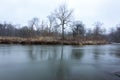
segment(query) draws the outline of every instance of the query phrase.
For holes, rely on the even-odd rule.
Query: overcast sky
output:
[[[92,27],[92,24],[97,21],[104,23],[103,27],[108,28],[115,27],[116,25],[116,24],[120,23],[120,0],[0,0],[0,22],[4,22],[5,21],[10,22],[14,24],[18,24],[25,25],[29,22],[27,21],[33,18],[33,17],[37,17],[41,20],[44,20],[47,15],[48,15],[57,7],[62,3],[66,3],[70,9],[71,8],[74,9],[74,15],[76,20],[80,20],[83,21],[84,24],[86,24],[86,27]]]

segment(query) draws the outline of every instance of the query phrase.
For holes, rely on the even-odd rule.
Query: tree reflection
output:
[[[38,52],[36,53],[40,56],[38,57],[41,61],[42,60],[46,57],[48,52],[47,51],[47,47],[41,46],[40,48],[40,52],[38,54]]]
[[[111,50],[110,49],[110,54],[114,55],[116,58],[120,58],[120,46],[116,46],[116,47]]]
[[[35,55],[33,53],[33,46],[29,46],[28,55],[29,59],[32,61],[36,59]]]
[[[58,56],[59,52],[58,54],[59,48],[56,46],[52,46],[49,50],[49,55],[48,53],[49,60],[56,60]]]
[[[31,61],[38,60],[42,60],[45,54],[44,55],[44,51],[42,47],[36,46],[38,47],[33,46],[29,46],[28,55],[28,56]]]
[[[98,48],[100,47],[95,47],[93,50],[93,56],[95,60],[99,60],[101,54],[102,54],[100,49]]]
[[[72,49],[72,53],[71,56],[72,58],[77,60],[82,58],[83,56],[83,50],[81,49]]]
[[[64,59],[64,49],[62,44],[61,49],[61,54],[60,61],[59,62],[57,71],[56,76],[57,79],[55,80],[65,80],[65,79],[67,75],[69,66],[67,64]]]
[[[61,51],[60,60],[58,65],[58,69],[56,75],[57,80],[63,80],[64,76],[64,71],[63,58],[63,44],[61,47]]]
[[[100,52],[96,50],[92,53],[94,54],[94,58],[95,60],[99,60],[100,53],[98,53]]]
[[[119,58],[120,58],[120,52],[116,52],[118,53],[115,53],[115,56]]]
[[[55,80],[65,80],[68,75],[69,67],[69,66],[64,56],[65,56],[64,52],[64,48],[66,48],[62,45],[61,47],[52,46],[46,47],[48,46],[29,46],[29,51],[28,56],[30,60],[44,60],[48,61],[49,59],[50,62],[46,64],[48,67],[48,71],[50,68],[50,71],[54,73],[55,71]],[[68,54],[67,56],[69,56]]]
[[[60,53],[59,51],[60,51],[59,47],[53,46],[46,46],[42,45],[44,46],[29,46],[28,49],[28,55],[27,55],[30,60],[40,60],[38,61],[45,60],[57,60],[58,56],[60,58],[62,58],[63,54]],[[60,57],[59,56],[60,54]]]

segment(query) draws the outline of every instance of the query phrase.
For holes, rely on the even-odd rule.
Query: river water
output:
[[[51,45],[7,45],[1,44],[0,47],[0,80],[120,80],[120,77],[114,74],[117,72],[120,72],[120,45],[93,45],[79,46],[75,46]]]

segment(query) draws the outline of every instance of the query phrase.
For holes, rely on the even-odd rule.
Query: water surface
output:
[[[120,80],[120,77],[117,76],[113,73],[120,71],[120,45],[102,45],[76,46],[72,46],[52,45],[7,45],[2,45],[1,43],[0,48],[0,80]]]

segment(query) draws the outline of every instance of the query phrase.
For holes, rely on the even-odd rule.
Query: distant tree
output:
[[[54,15],[58,23],[59,22],[61,23],[59,25],[63,26],[62,27],[62,39],[64,39],[64,33],[65,25],[67,25],[71,20],[72,15],[73,11],[74,10],[69,10],[65,4],[63,4],[58,7],[60,8],[58,8],[54,11]]]
[[[92,29],[89,28],[86,32],[86,36],[88,37],[92,37],[93,33]]]
[[[0,34],[3,36],[15,36],[15,29],[14,25],[13,25],[10,23],[6,23],[2,24],[3,26],[1,28],[2,32],[1,30],[2,33]]]
[[[96,39],[100,38],[101,36],[104,31],[104,30],[100,27],[104,24],[100,22],[95,22],[93,25],[95,26],[93,30],[93,35],[95,38]]]
[[[85,32],[84,24],[80,21],[77,21],[73,22],[72,28],[73,36],[73,37],[80,36],[84,36]]]
[[[35,31],[38,27],[39,19],[37,18],[33,18],[33,19],[29,21],[29,33],[31,36],[32,37],[36,35],[35,32]]]
[[[4,27],[3,24],[0,24],[0,36],[3,36]]]
[[[115,41],[114,40],[115,29],[113,28],[112,27],[108,36],[109,41],[111,42]]]
[[[8,29],[7,33],[9,34],[6,35],[10,36],[14,36],[15,34],[15,29],[14,25],[10,24],[7,24],[7,31]]]
[[[42,36],[44,36],[48,34],[49,30],[49,29],[46,23],[44,23],[46,22],[42,20],[41,24],[40,25],[40,32]]]
[[[120,24],[117,28],[117,31],[115,32],[116,38],[116,42],[120,43]]]
[[[115,31],[113,28],[111,31],[109,36],[110,40],[110,41],[120,43],[120,24],[117,25]]]
[[[104,24],[100,22],[96,22],[93,24],[95,27],[93,31],[93,32],[95,36],[99,36],[102,32],[101,26]]]
[[[37,18],[33,18],[33,19],[29,21],[29,27],[32,29],[34,29],[38,27],[39,19]]]
[[[48,24],[49,30],[50,33],[53,29],[53,28],[56,24],[56,20],[54,16],[53,15],[52,13],[51,15],[47,16],[48,20]]]
[[[24,26],[21,28],[19,28],[19,37],[30,37],[32,35],[29,34],[29,30],[28,26]]]

